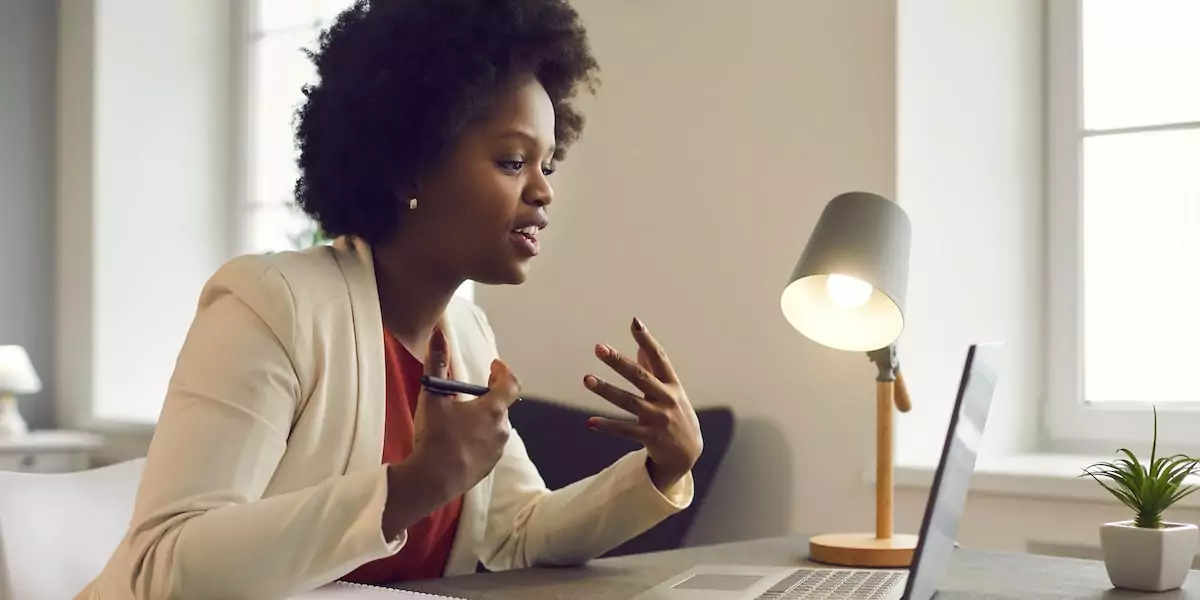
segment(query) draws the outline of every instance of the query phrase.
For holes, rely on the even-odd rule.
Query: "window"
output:
[[[1200,338],[1200,320],[1195,273],[1200,254],[1200,98],[1200,2],[1192,0],[1063,0],[1049,3],[1049,191],[1048,431],[1057,441],[1090,445],[1125,440],[1147,441],[1151,430],[1149,404],[1158,406],[1160,440],[1195,447],[1200,441],[1194,434],[1200,424],[1200,388],[1191,383],[1200,358],[1195,346]]]
[[[248,167],[245,179],[244,250],[251,252],[271,252],[304,247],[313,244],[316,227],[294,204],[294,186],[297,176],[293,123],[295,111],[303,100],[302,87],[315,79],[315,69],[302,50],[314,48],[320,31],[342,10],[351,4],[353,0],[258,0],[252,3],[247,54],[248,68],[247,129],[245,139],[249,146],[246,163]]]
[[[354,0],[256,0],[250,4],[247,52],[248,72],[244,141],[248,144],[245,179],[245,210],[243,218],[243,250],[249,252],[271,252],[305,247],[316,243],[317,226],[295,206],[294,185],[298,175],[293,125],[295,112],[303,100],[302,87],[315,79],[315,69],[302,50],[315,48],[319,34]],[[466,282],[457,293],[468,299],[473,299],[473,282]]]

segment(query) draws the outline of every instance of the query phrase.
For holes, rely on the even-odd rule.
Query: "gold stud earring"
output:
[[[415,210],[416,210],[418,202],[417,198],[414,197],[409,200],[408,204],[408,208],[410,211]]]

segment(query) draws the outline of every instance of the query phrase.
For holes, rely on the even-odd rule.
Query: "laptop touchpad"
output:
[[[673,586],[672,589],[708,590],[715,591],[741,591],[749,588],[761,580],[762,576],[714,574],[697,574]]]

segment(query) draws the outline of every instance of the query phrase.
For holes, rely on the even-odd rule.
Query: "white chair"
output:
[[[56,474],[0,472],[0,600],[51,600],[72,598],[91,580],[99,574],[124,535],[131,519],[144,460],[140,458],[85,471]]]

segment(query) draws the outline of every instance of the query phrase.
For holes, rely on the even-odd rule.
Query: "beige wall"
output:
[[[890,3],[877,0],[768,1],[684,0],[644,2],[578,0],[603,68],[600,95],[587,103],[588,130],[556,178],[557,196],[543,254],[529,282],[518,288],[478,288],[476,297],[490,315],[504,353],[530,392],[598,409],[602,403],[581,387],[580,378],[590,369],[603,368],[590,352],[598,340],[631,350],[628,323],[637,314],[666,346],[697,406],[728,405],[736,408],[739,429],[720,480],[693,540],[698,542],[826,528],[871,528],[871,490],[860,483],[872,451],[874,375],[864,357],[817,347],[790,328],[778,310],[779,293],[824,203],[842,190],[863,189],[891,196],[895,189],[895,18]]]
[[[503,352],[530,391],[596,409],[604,405],[580,387],[579,378],[598,365],[589,352],[597,340],[629,347],[626,322],[636,313],[664,340],[697,405],[731,404],[739,415],[739,431],[692,543],[784,533],[872,528],[872,488],[863,480],[872,460],[873,373],[863,357],[820,348],[790,330],[778,311],[778,292],[825,201],[842,190],[867,189],[895,197],[915,220],[908,328],[900,345],[917,409],[898,418],[900,456],[920,462],[938,451],[967,343],[999,338],[1009,342],[1009,362],[992,414],[986,447],[991,455],[1035,451],[1042,383],[1042,231],[1043,1],[963,3],[944,0],[770,1],[737,4],[712,0],[641,2],[579,0],[605,74],[599,97],[587,103],[590,125],[581,144],[560,172],[554,224],[530,282],[519,288],[482,288],[476,293],[499,335]],[[1016,489],[1004,495],[972,493],[960,538],[968,546],[1017,550],[1083,552],[1095,543],[1097,524],[1124,515],[1114,504],[1023,498]],[[903,487],[897,491],[897,528],[917,530],[928,489]]]

